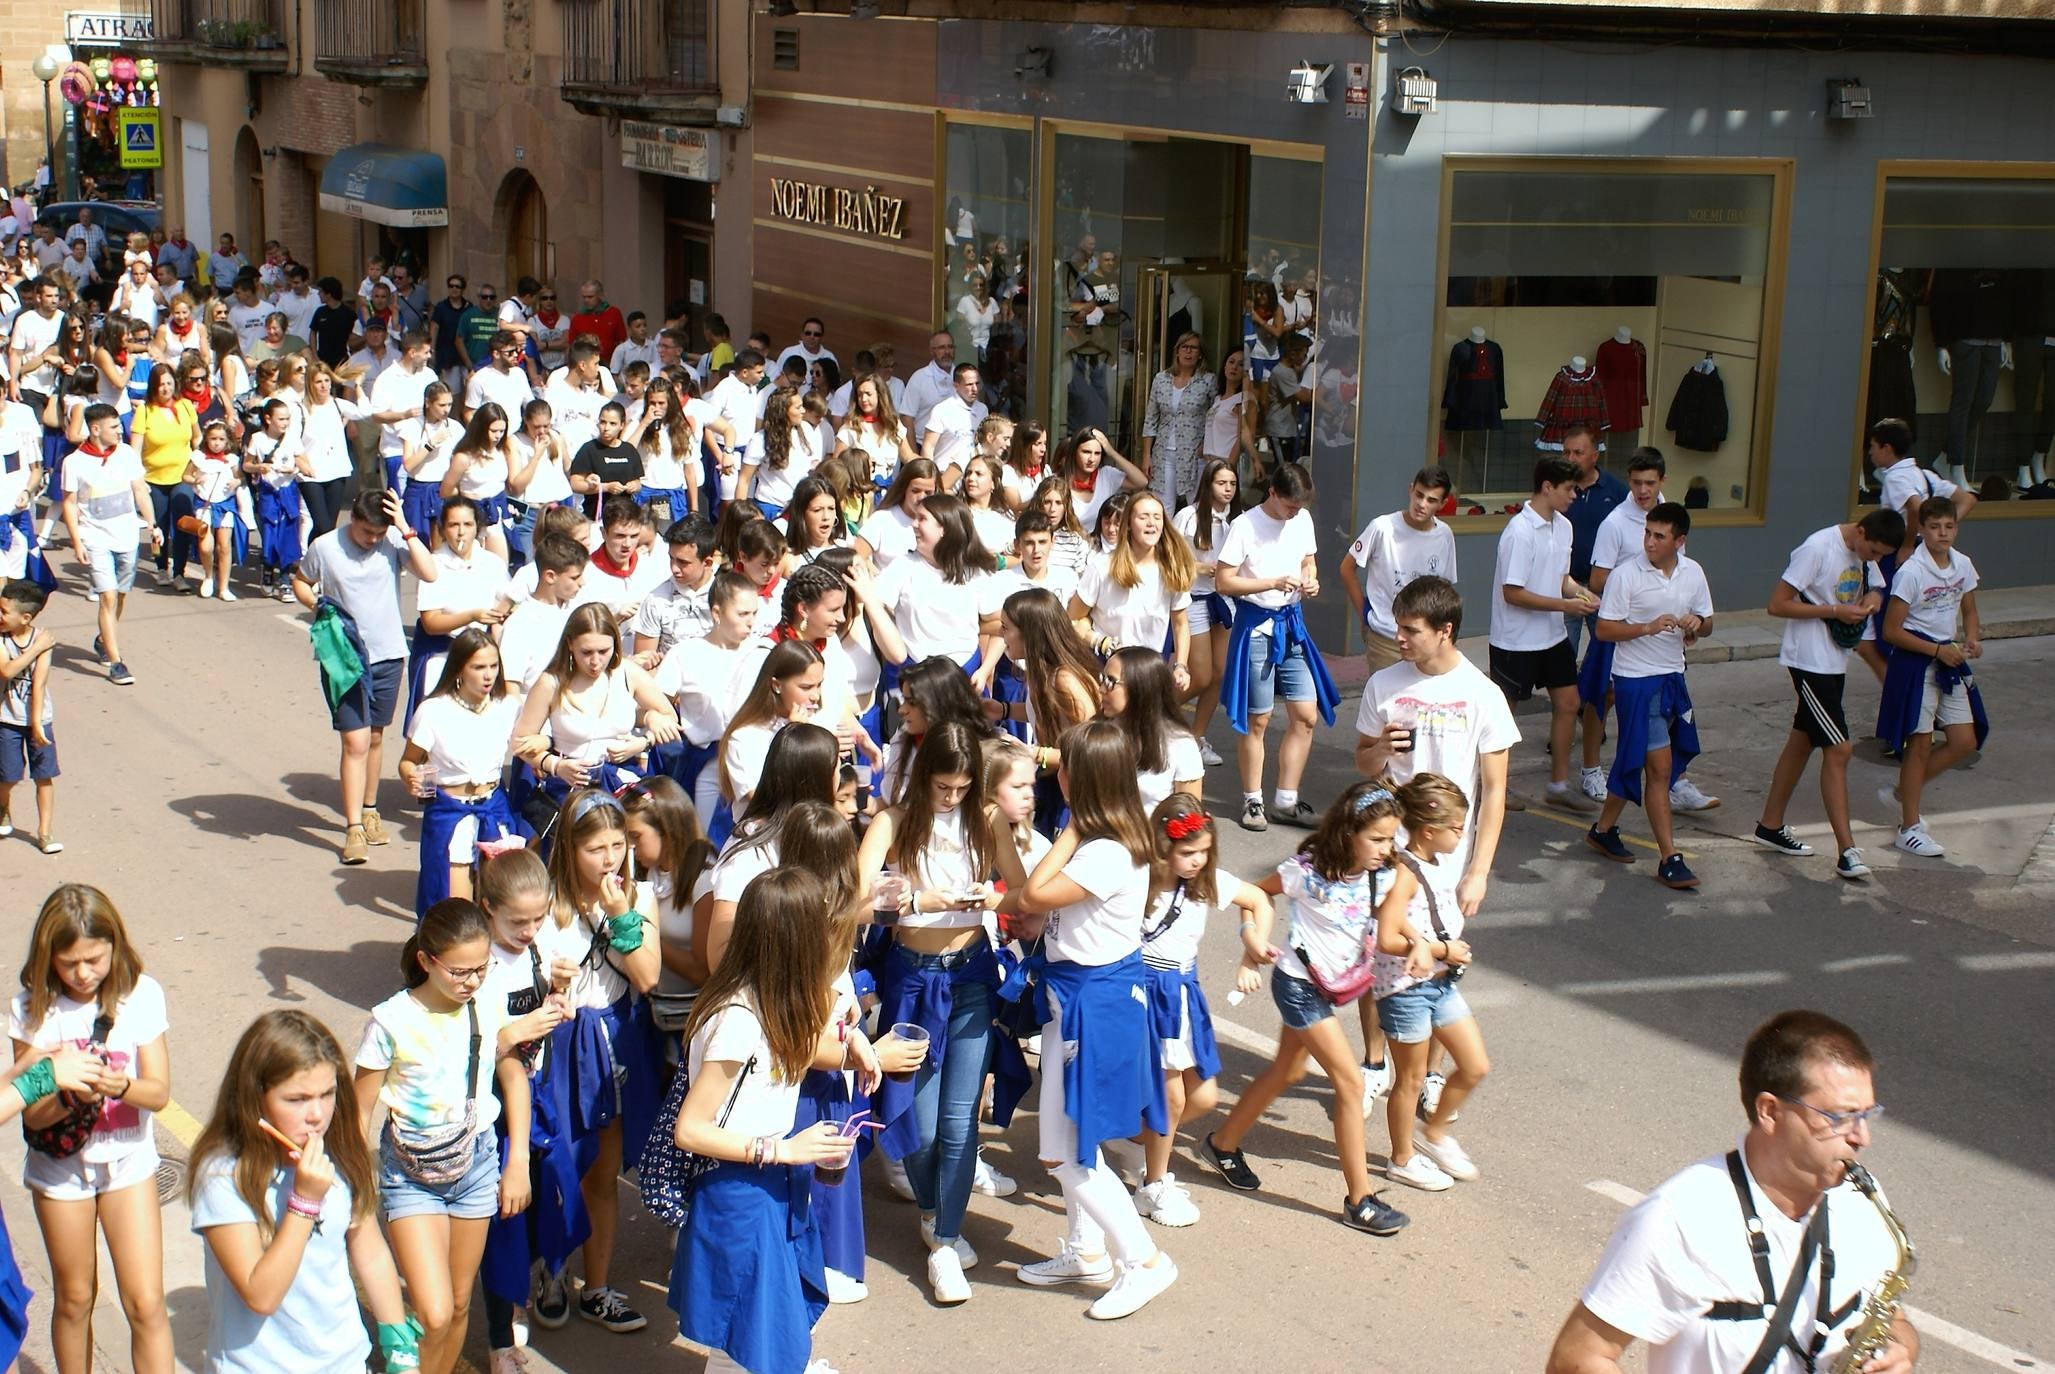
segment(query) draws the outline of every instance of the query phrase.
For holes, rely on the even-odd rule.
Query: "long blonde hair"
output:
[[[1124,588],[1133,589],[1141,584],[1140,566],[1134,551],[1134,524],[1137,512],[1147,503],[1154,503],[1162,518],[1161,532],[1154,556],[1164,591],[1173,598],[1190,590],[1196,575],[1196,563],[1186,538],[1172,526],[1168,512],[1160,498],[1151,491],[1142,490],[1133,494],[1122,517],[1122,536],[1111,552],[1107,570],[1115,583]]]
[[[574,852],[596,833],[610,828],[621,832],[626,841],[626,814],[621,802],[611,793],[595,786],[572,791],[561,808],[547,865],[550,882],[551,914],[557,929],[569,929],[582,918],[577,902],[577,877],[574,866]],[[623,865],[629,858],[624,854]]]
[[[143,962],[130,940],[118,910],[100,889],[85,884],[67,883],[57,886],[43,902],[31,933],[29,952],[20,973],[20,982],[28,997],[24,1028],[33,1036],[60,996],[68,995],[54,968],[56,957],[83,939],[106,940],[111,947],[109,971],[97,990],[96,1000],[102,1014],[114,1017],[143,974]]]
[[[281,1147],[261,1128],[264,1095],[280,1083],[304,1071],[325,1066],[332,1069],[336,1078],[335,1106],[321,1141],[325,1152],[351,1191],[351,1226],[373,1218],[378,1198],[378,1184],[351,1083],[352,1071],[334,1034],[320,1021],[302,1010],[280,1009],[264,1012],[246,1028],[232,1053],[211,1115],[193,1147],[186,1183],[189,1206],[212,1160],[232,1161],[235,1191],[254,1215],[262,1243],[269,1245],[278,1222],[269,1193],[276,1173],[288,1163]]]

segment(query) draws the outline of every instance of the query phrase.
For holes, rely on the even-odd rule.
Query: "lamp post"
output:
[[[46,51],[34,59],[31,65],[32,74],[42,83],[46,150],[46,166],[49,176],[48,188],[54,189],[56,184],[56,174],[50,100],[50,86],[61,70],[61,64]]]

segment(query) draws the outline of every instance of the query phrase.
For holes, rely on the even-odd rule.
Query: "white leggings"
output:
[[[1090,1166],[1077,1164],[1077,1127],[1065,1109],[1064,1062],[1076,1047],[1061,1040],[1060,1022],[1051,1021],[1042,1027],[1043,1057],[1038,1111],[1041,1157],[1045,1162],[1056,1161],[1050,1170],[1062,1189],[1072,1249],[1087,1254],[1107,1253],[1127,1264],[1142,1263],[1152,1258],[1156,1251],[1124,1183],[1096,1149]]]

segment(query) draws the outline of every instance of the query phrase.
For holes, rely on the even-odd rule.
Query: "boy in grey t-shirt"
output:
[[[404,680],[408,648],[400,612],[399,572],[403,560],[422,581],[435,581],[438,569],[432,554],[420,536],[405,525],[399,496],[391,491],[364,491],[353,500],[347,522],[315,540],[292,575],[293,594],[301,605],[313,610],[321,597],[333,601],[354,623],[363,647],[364,675],[331,709],[332,726],[341,736],[340,782],[346,831],[341,860],[347,865],[366,862],[368,845],[390,842],[378,813],[376,789],[382,770],[383,732],[393,719]]]

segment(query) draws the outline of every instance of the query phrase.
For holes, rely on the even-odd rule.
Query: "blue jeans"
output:
[[[916,1072],[914,1110],[922,1145],[903,1160],[919,1209],[936,1214],[935,1235],[943,1241],[958,1238],[976,1172],[977,1110],[990,1060],[993,1012],[991,989],[979,978],[954,982],[952,1011],[941,1065],[935,1066],[932,1059]],[[939,956],[920,955],[901,948],[893,954],[917,966],[934,963]]]

